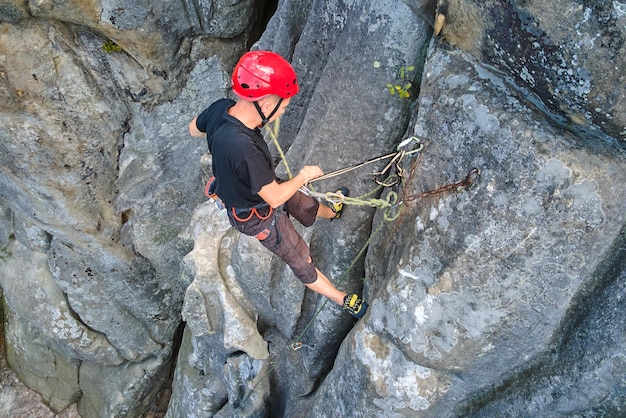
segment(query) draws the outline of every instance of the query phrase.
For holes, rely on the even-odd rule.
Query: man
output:
[[[279,55],[269,51],[252,51],[243,55],[235,67],[232,77],[233,90],[239,98],[236,102],[228,99],[219,99],[190,122],[189,131],[192,136],[201,137],[206,136],[209,149],[212,156],[214,180],[208,187],[222,202],[226,208],[231,225],[246,235],[254,236],[267,248],[287,263],[300,281],[310,289],[326,297],[340,305],[355,317],[360,319],[365,313],[369,305],[355,294],[349,295],[335,288],[328,278],[315,267],[311,258],[309,247],[295,229],[288,215],[292,216],[305,226],[311,226],[317,217],[335,219],[341,216],[344,204],[338,203],[328,207],[299,191],[299,187],[324,174],[319,166],[304,166],[297,175],[288,181],[281,182],[275,177],[273,159],[260,131],[264,125],[279,118],[283,114],[291,99],[299,90],[296,73],[290,64]],[[347,189],[342,187],[341,192],[347,195]]]

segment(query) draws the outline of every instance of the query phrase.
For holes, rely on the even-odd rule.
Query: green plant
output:
[[[394,96],[396,93],[400,99],[408,99],[411,95],[410,91],[413,86],[413,82],[411,80],[411,75],[415,70],[415,66],[409,66],[407,67],[401,67],[397,74],[397,80],[393,83],[388,83],[387,86],[391,95]]]
[[[0,262],[3,262],[7,260],[12,254],[9,250],[8,252],[8,246],[6,246],[1,248],[0,249]]]
[[[102,48],[102,50],[108,54],[111,54],[117,52],[121,52],[123,51],[122,47],[121,47],[111,40],[109,40],[103,44],[101,48]]]
[[[15,241],[15,235],[10,233],[9,238],[9,243],[5,246],[0,248],[0,262],[3,262],[7,260],[12,254],[9,250],[9,246],[14,239]]]

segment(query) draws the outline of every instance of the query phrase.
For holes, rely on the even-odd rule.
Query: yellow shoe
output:
[[[329,204],[330,209],[336,214],[331,220],[340,218],[343,212],[344,208],[344,203],[341,201],[330,201]],[[349,197],[349,189],[343,185],[342,187],[335,192],[335,193],[344,197]]]
[[[366,302],[359,298],[357,294],[351,294],[344,297],[343,309],[348,311],[352,316],[358,319],[362,317],[366,312],[368,308],[368,304]]]

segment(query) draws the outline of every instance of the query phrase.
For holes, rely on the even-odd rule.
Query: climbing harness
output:
[[[261,220],[265,220],[269,218],[274,213],[274,209],[268,205],[263,203],[250,208],[231,208],[231,213],[235,220],[239,222],[246,222],[250,220],[254,216]],[[262,215],[259,211],[261,209],[270,210],[266,215]]]
[[[275,209],[271,208],[271,210],[270,215],[273,211],[274,215],[274,216],[270,223],[266,228],[255,235],[254,237],[260,241],[263,241],[269,237],[271,233],[271,229],[276,225],[276,222],[279,217],[281,212],[281,208]],[[278,238],[278,239],[280,243],[280,234]],[[275,232],[278,232],[277,228]]]
[[[276,210],[265,203],[262,203],[250,208],[236,208],[234,207],[230,208],[230,214],[237,222],[247,222],[254,216],[263,221],[267,219],[276,213]],[[225,206],[219,197],[215,192],[216,180],[215,176],[212,176],[207,182],[204,191],[205,195],[210,199],[214,201],[219,210],[225,209]],[[269,228],[256,235],[259,240],[265,240],[269,235]],[[265,215],[261,213],[265,210],[269,211]],[[270,225],[271,227],[275,222],[275,218]]]

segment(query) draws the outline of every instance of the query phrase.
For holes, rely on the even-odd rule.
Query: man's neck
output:
[[[226,112],[237,119],[247,127],[250,129],[254,129],[260,126],[262,121],[252,103],[240,100],[236,102],[236,104],[231,107]]]

